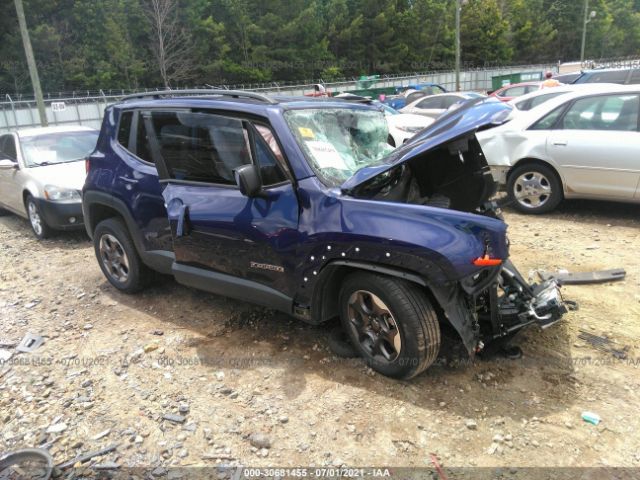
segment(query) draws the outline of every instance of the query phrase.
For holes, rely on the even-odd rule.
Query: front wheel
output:
[[[507,185],[507,190],[509,198],[509,204],[522,213],[539,214],[546,213],[555,209],[562,200],[563,197],[561,181],[555,171],[551,168],[545,165],[539,164],[529,164],[517,167],[510,173]]]
[[[25,204],[31,228],[37,238],[40,240],[48,238],[52,233],[52,229],[47,225],[35,200],[31,195],[28,195],[26,199]]]
[[[416,285],[399,279],[364,272],[353,274],[347,277],[342,287],[340,295],[341,319],[344,328],[358,352],[369,366],[378,372],[389,377],[406,379],[416,376],[427,368],[436,360],[440,345],[440,329],[436,313],[425,292]]]

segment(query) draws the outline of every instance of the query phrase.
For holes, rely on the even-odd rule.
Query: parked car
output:
[[[604,91],[611,87],[615,87],[615,84],[579,84],[575,85],[564,85],[556,87],[535,90],[532,92],[516,98],[507,103],[513,105],[518,112],[528,111],[540,105],[561,95],[581,91],[586,92],[591,91],[595,92]]]
[[[492,92],[489,96],[494,97],[504,102],[510,101],[517,97],[527,94],[540,89],[541,81],[535,82],[524,82],[516,84],[510,84]]]
[[[545,327],[559,320],[565,310],[555,281],[529,287],[508,259],[507,227],[489,200],[495,185],[473,132],[502,122],[511,108],[493,100],[466,106],[446,115],[397,150],[387,145],[387,122],[378,107],[333,99],[275,98],[247,92],[212,90],[142,94],[108,107],[96,149],[88,160],[88,176],[82,193],[86,230],[93,239],[97,260],[108,281],[119,290],[131,293],[143,288],[151,270],[173,275],[181,284],[275,308],[314,325],[339,316],[351,342],[369,366],[385,375],[407,379],[423,371],[435,360],[439,350],[441,322],[452,326],[472,356],[491,340],[509,337],[532,322]]]
[[[570,84],[574,83],[576,79],[580,77],[582,75],[582,71],[578,71],[574,72],[556,75],[553,78],[561,83],[566,84]]]
[[[382,102],[397,110],[399,110],[408,104],[413,102],[419,98],[448,92],[442,85],[430,83],[424,83],[422,84],[415,84],[396,88],[397,95],[393,96],[387,96]]]
[[[639,120],[640,86],[623,86],[618,85],[587,89],[577,89],[550,100],[513,119],[505,125],[477,134],[493,173],[500,183],[505,184],[512,205],[523,213],[545,213],[551,211],[565,198],[584,198],[631,202],[640,202],[640,139]]]
[[[625,69],[617,68],[615,69],[596,69],[583,71],[581,75],[573,82],[574,84],[591,83],[603,83],[626,84],[640,84],[640,68]]]
[[[64,230],[82,227],[83,223],[80,192],[84,183],[86,173],[84,159],[94,150],[99,132],[91,128],[79,126],[67,126],[24,129],[0,136],[0,207],[28,219],[36,238],[43,239],[49,236],[53,230]]]
[[[433,123],[434,119],[425,116],[407,113],[402,113],[386,105],[380,104],[387,121],[389,131],[388,142],[391,146],[396,147],[402,145],[419,132]]]
[[[421,115],[434,119],[441,115],[451,107],[466,100],[484,97],[482,94],[475,92],[449,92],[449,93],[434,95],[424,98],[419,98],[400,110],[401,113]]]

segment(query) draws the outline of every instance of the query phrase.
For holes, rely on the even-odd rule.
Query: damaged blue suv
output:
[[[204,90],[133,95],[107,109],[96,149],[87,160],[88,174],[83,192],[83,210],[86,228],[94,243],[97,260],[108,281],[121,291],[132,293],[142,288],[153,271],[172,275],[181,284],[277,309],[314,325],[338,317],[358,353],[376,371],[395,378],[410,378],[425,370],[438,357],[444,325],[454,328],[471,356],[492,341],[508,337],[531,323],[546,327],[559,320],[566,311],[555,281],[529,286],[508,259],[507,227],[490,198],[495,186],[474,132],[504,122],[511,108],[495,100],[477,99],[446,115],[397,150],[388,145],[385,115],[375,106],[331,99],[277,98],[248,92]]]

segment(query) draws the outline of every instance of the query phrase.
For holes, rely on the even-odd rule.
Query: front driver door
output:
[[[176,111],[151,111],[142,113],[162,182],[166,184],[163,193],[171,226],[175,253],[174,274],[179,282],[225,295],[246,298],[253,302],[269,305],[273,296],[282,301],[293,291],[291,271],[296,267],[293,262],[298,230],[298,203],[294,188],[282,162],[266,142],[252,121],[211,113]],[[260,166],[265,190],[264,198],[249,198],[241,194],[235,183],[234,168],[253,162]],[[260,131],[270,131],[267,126],[260,125]]]
[[[598,95],[576,100],[567,110],[554,129],[550,132],[547,142],[547,152],[563,172],[566,188],[577,193],[585,195],[627,199],[633,198],[640,178],[640,133],[638,129],[640,96],[635,93]]]
[[[24,212],[25,210],[22,198],[22,186],[20,182],[20,177],[24,175],[19,170],[17,154],[17,145],[13,134],[8,134],[0,137],[0,159],[10,160],[14,162],[15,168],[9,167],[0,168],[0,204],[16,212]]]

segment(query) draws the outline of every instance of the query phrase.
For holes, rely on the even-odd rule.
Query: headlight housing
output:
[[[73,203],[81,201],[81,195],[77,190],[64,188],[51,185],[46,185],[44,188],[44,194],[46,199],[54,202],[65,203]]]

